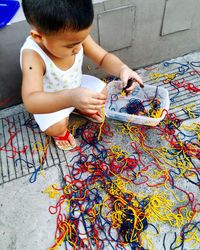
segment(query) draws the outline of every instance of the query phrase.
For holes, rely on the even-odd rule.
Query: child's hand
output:
[[[106,97],[107,96],[101,93],[97,93],[89,89],[80,87],[81,88],[75,88],[72,93],[73,93],[72,100],[72,106],[79,110],[83,113],[88,114],[95,114],[98,110],[102,109],[105,105]]]
[[[120,78],[122,81],[124,85],[125,88],[129,79],[133,79],[133,81],[132,85],[125,90],[127,94],[130,94],[134,89],[134,88],[138,86],[138,84],[143,87],[144,85],[142,80],[138,74],[134,71],[129,68],[128,66],[124,66],[124,68],[123,66],[120,72]]]

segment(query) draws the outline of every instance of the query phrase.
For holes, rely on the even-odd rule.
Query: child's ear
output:
[[[30,32],[31,37],[37,42],[40,43],[42,39],[42,34],[36,30],[34,29],[33,28]]]

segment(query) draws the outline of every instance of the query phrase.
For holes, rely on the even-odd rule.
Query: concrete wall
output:
[[[114,53],[133,68],[137,68],[153,64],[157,62],[182,55],[200,49],[200,23],[199,19],[200,5],[200,0],[104,0],[93,0],[95,12],[95,19],[92,32],[92,35],[98,43],[108,50]],[[21,88],[21,72],[19,66],[19,50],[25,39],[28,34],[29,28],[20,9],[17,14],[13,19],[10,25],[0,30],[0,109],[16,104],[21,102],[20,92]],[[102,77],[106,74],[96,67],[90,61],[86,59],[84,65],[84,72]]]

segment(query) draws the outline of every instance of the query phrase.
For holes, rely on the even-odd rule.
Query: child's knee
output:
[[[108,89],[106,85],[102,90],[101,93],[107,96],[108,94]]]
[[[52,136],[62,136],[66,131],[68,123],[68,119],[66,118],[56,123],[51,126],[46,130],[44,131],[47,135]]]

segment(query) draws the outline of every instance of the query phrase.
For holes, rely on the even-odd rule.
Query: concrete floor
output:
[[[159,193],[167,196],[173,203],[173,210],[183,204],[190,211],[197,211],[189,226],[190,232],[185,237],[184,245],[180,244],[179,237],[181,231],[188,221],[184,218],[184,223],[176,227],[166,221],[160,220],[155,217],[149,218],[149,226],[142,234],[142,246],[146,249],[164,250],[179,249],[195,250],[200,249],[200,225],[199,204],[200,200],[199,189],[199,156],[191,156],[193,164],[193,175],[189,176],[181,175],[176,173],[180,163],[174,159],[164,158],[154,152],[155,148],[166,147],[170,152],[171,148],[168,143],[158,131],[150,127],[146,127],[142,130],[145,134],[145,144],[153,148],[145,151],[139,140],[139,133],[129,134],[122,123],[106,118],[105,122],[107,126],[102,129],[101,137],[99,142],[94,142],[98,135],[100,127],[73,114],[71,119],[72,129],[76,136],[78,150],[74,152],[65,152],[57,149],[51,141],[45,156],[44,149],[47,144],[45,135],[39,131],[30,114],[25,111],[22,104],[0,112],[0,220],[0,250],[35,250],[56,249],[73,249],[69,243],[63,243],[57,248],[53,248],[57,214],[52,215],[49,211],[49,206],[56,206],[59,197],[50,198],[47,194],[47,188],[54,184],[61,188],[66,185],[62,178],[69,175],[72,180],[75,174],[73,170],[82,154],[88,157],[92,154],[96,156],[104,150],[108,152],[114,144],[121,146],[122,151],[129,154],[137,160],[141,151],[141,161],[147,168],[140,166],[134,170],[137,177],[131,185],[126,185],[126,189],[137,195],[142,194],[150,197]],[[184,78],[187,83],[192,83],[200,89],[200,52],[195,52],[182,57],[170,60],[167,64],[162,63],[138,70],[143,79],[145,84],[152,84],[158,86],[163,86],[169,91],[171,100],[170,113],[174,113],[182,122],[182,127],[177,128],[176,133],[183,132],[186,136],[180,136],[180,140],[187,143],[192,138],[193,142],[199,144],[200,139],[198,134],[200,121],[200,92],[192,93],[185,87],[176,88],[168,82],[170,75],[177,74],[171,82],[178,81],[182,84]],[[151,187],[161,182],[162,178],[154,164],[156,156],[160,159],[160,164],[168,174],[174,175],[174,183],[167,182],[155,188]],[[104,249],[139,249],[130,244],[120,248],[115,248],[117,243],[110,240],[105,240]],[[92,244],[94,242],[87,242],[83,248],[79,245],[76,249],[101,249]],[[83,221],[79,226],[78,230],[82,237],[88,237]],[[165,200],[158,209],[157,214],[162,213],[168,205]],[[43,171],[36,176],[35,172],[41,164],[42,159],[44,159],[42,167]],[[93,135],[93,143],[89,140],[85,131],[90,131]],[[106,189],[98,191],[103,200],[106,196]],[[62,207],[62,215],[69,215],[64,205]],[[189,199],[186,194],[188,192],[192,193],[194,197]],[[191,124],[196,124],[198,130],[192,130]],[[88,177],[91,173],[83,173],[82,179]],[[138,151],[130,145],[133,141],[137,147]],[[134,176],[127,172],[130,180]],[[99,237],[103,235],[104,227],[103,232],[99,231]],[[149,181],[144,182],[148,175]],[[112,237],[117,237],[114,231]],[[123,135],[122,130],[128,133]],[[113,182],[116,176],[112,176]],[[181,191],[174,187],[180,187]],[[84,206],[88,205],[86,200]]]

